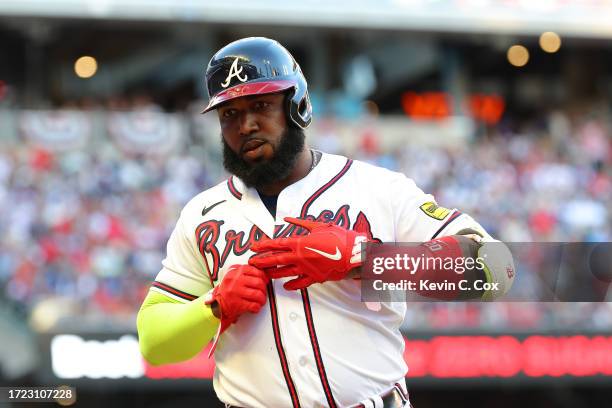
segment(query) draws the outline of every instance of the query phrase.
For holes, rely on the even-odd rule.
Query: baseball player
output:
[[[265,38],[245,38],[223,47],[212,58],[205,72],[210,101],[204,112],[216,110],[221,127],[225,169],[232,175],[221,183],[195,196],[183,209],[168,242],[166,259],[138,314],[138,330],[142,354],[152,364],[174,363],[196,356],[212,339],[215,361],[214,388],[219,399],[230,407],[410,407],[404,378],[408,370],[403,357],[405,343],[399,329],[407,307],[405,302],[362,303],[360,281],[363,242],[423,242],[422,251],[435,251],[452,257],[481,255],[487,259],[486,267],[474,272],[474,276],[499,285],[499,291],[479,291],[472,296],[491,298],[504,294],[510,287],[514,276],[511,255],[505,250],[486,256],[493,239],[469,215],[441,207],[404,175],[340,156],[323,153],[306,147],[304,130],[311,123],[312,113],[305,78],[291,54],[276,41]],[[435,270],[421,270],[434,276],[443,273]]]

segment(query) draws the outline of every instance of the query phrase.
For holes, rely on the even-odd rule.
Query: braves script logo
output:
[[[212,281],[217,281],[219,269],[223,267],[230,253],[240,256],[247,252],[252,244],[262,239],[266,235],[257,226],[253,225],[248,232],[229,229],[225,234],[225,242],[218,242],[221,234],[221,226],[225,221],[212,219],[204,222],[197,227],[195,232],[200,254],[207,260],[207,253],[212,259],[212,268],[209,264]],[[335,213],[330,210],[322,210],[318,217],[307,215],[306,219],[325,222],[329,222],[347,229],[351,229],[350,220],[348,213],[350,206],[346,204],[338,209]],[[292,224],[276,225],[273,238],[288,237],[308,234],[307,230]],[[356,220],[352,227],[354,231],[365,233],[371,241],[382,242],[378,239],[373,237],[370,223],[363,212],[359,212]]]
[[[236,57],[233,62],[230,68],[228,75],[225,80],[221,85],[223,88],[227,88],[230,84],[231,83],[231,79],[234,77],[238,78],[241,82],[246,82],[248,79],[247,75],[241,76],[242,70],[243,72],[243,67],[238,68],[238,61],[240,57]]]

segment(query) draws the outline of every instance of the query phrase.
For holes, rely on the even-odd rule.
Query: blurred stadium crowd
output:
[[[122,142],[122,119],[109,112],[105,135],[79,140],[79,125],[56,124],[57,138],[66,146],[40,143],[37,134],[54,127],[22,114],[18,141],[5,141],[0,152],[0,232],[0,295],[27,313],[52,299],[61,307],[61,315],[130,322],[160,267],[168,237],[183,205],[195,194],[221,181],[219,148],[199,138],[193,124],[201,119],[181,114],[177,126],[186,129],[187,138],[166,149],[143,152],[130,148],[143,141],[135,137]],[[612,193],[612,158],[610,117],[607,111],[594,110],[587,114],[575,115],[567,111],[554,111],[543,120],[518,127],[507,120],[482,132],[470,142],[457,147],[422,146],[406,143],[389,151],[383,149],[376,128],[367,128],[349,147],[337,135],[340,120],[327,120],[324,133],[307,132],[311,145],[329,153],[345,154],[408,174],[425,191],[434,194],[441,205],[458,208],[476,217],[492,234],[507,242],[551,241],[611,241]],[[410,306],[405,325],[411,329],[496,328],[542,328],[563,325],[599,328],[612,328],[612,307],[608,304],[587,303],[570,307],[559,304],[500,303],[495,305],[418,303]],[[152,104],[139,101],[135,106],[116,104],[108,108],[140,109],[142,118],[140,127],[155,137],[168,138],[153,132],[160,127],[146,118],[160,110]],[[139,116],[131,116],[129,122],[139,123]],[[218,134],[208,138],[218,144]],[[81,132],[93,134],[86,125]],[[66,115],[63,121],[77,120]]]

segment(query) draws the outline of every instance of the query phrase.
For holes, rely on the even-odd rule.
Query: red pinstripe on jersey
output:
[[[227,185],[230,192],[233,196],[239,200],[241,200],[242,196],[242,195],[235,186],[233,181],[233,177],[230,177],[227,182]]]
[[[198,297],[193,295],[192,295],[183,291],[176,289],[166,284],[156,281],[154,282],[153,282],[152,286],[162,290],[180,298],[191,301],[196,299]]]
[[[301,292],[310,339],[321,383],[328,403],[331,408],[337,407],[329,384],[316,334],[309,296],[307,289],[302,289]],[[332,186],[343,176],[347,173],[353,162],[349,158],[346,163],[339,173],[337,174],[307,199],[302,208],[300,216],[304,220],[308,214],[308,210],[314,201],[319,198],[322,194]]]
[[[282,341],[279,328],[276,301],[274,290],[272,281],[268,283],[267,289],[270,307],[273,329],[276,346],[279,356],[285,381],[289,390],[292,402],[292,406],[296,408],[300,407],[300,404],[295,385],[291,377],[288,366],[287,360]]]
[[[351,166],[353,162],[352,160],[348,159],[347,162],[340,172],[319,189],[308,199],[307,199],[302,208],[300,216],[304,220],[308,212],[309,208],[315,200],[319,198],[322,194],[334,184],[345,174]]]
[[[460,211],[456,210],[455,211],[451,216],[436,232],[431,238],[432,240],[436,238],[450,223],[456,219],[462,214]]]
[[[333,396],[327,377],[323,363],[314,325],[310,301],[307,289],[303,289],[301,292],[304,309],[314,355],[319,375],[325,394],[328,403],[330,408],[336,408],[337,406],[333,398]]]

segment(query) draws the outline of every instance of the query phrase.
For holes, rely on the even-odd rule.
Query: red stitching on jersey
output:
[[[306,217],[309,208],[315,200],[334,184],[346,173],[354,161],[348,158],[347,162],[340,172],[324,185],[315,192],[304,204],[301,211],[300,217],[303,219]]]
[[[194,300],[198,297],[193,295],[192,295],[183,291],[181,291],[163,283],[155,281],[151,286],[156,287],[172,294],[179,297],[190,301]]]
[[[242,193],[238,191],[233,182],[233,177],[230,177],[227,182],[227,184],[231,194],[236,198],[240,201],[242,197]]]
[[[276,307],[276,301],[272,282],[269,282],[267,288],[270,306],[273,329],[277,351],[279,355],[285,381],[290,393],[292,404],[294,408],[299,408],[300,406],[299,398],[293,381],[290,374],[284,348],[282,344],[278,322],[278,317]]]
[[[324,367],[314,326],[314,323],[307,289],[302,289],[301,291],[304,309],[306,317],[311,343],[315,357],[318,371],[322,386],[324,390],[326,398],[330,408],[336,408],[337,406],[334,400]]]
[[[443,230],[453,221],[461,215],[461,213],[460,211],[456,211],[448,220],[444,225],[443,224],[432,237],[431,240],[435,239],[441,232]]]

